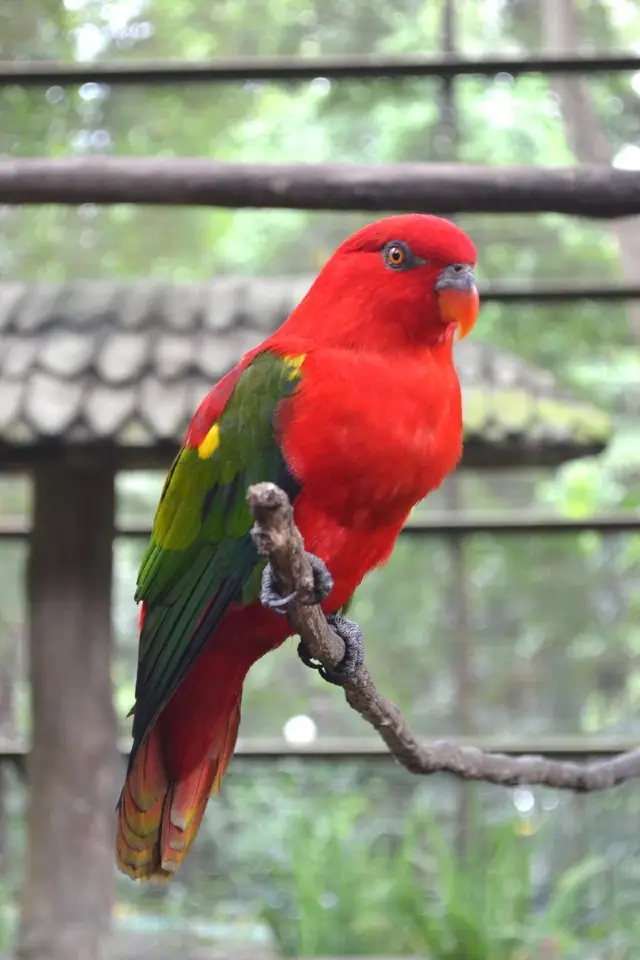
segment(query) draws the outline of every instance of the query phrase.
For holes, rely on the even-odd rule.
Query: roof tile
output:
[[[26,376],[35,365],[42,345],[36,337],[27,338],[11,335],[3,336],[0,348],[0,370],[4,377],[19,378]]]
[[[83,406],[83,415],[90,431],[96,439],[115,436],[135,414],[137,408],[138,394],[138,384],[125,386],[110,386],[100,383],[96,383],[88,391]]]
[[[119,384],[126,383],[139,378],[142,374],[149,358],[150,350],[150,344],[146,335],[142,333],[124,332],[116,332],[108,334],[99,348],[95,360],[95,366],[98,377],[110,384]]]
[[[84,386],[81,380],[66,380],[36,371],[27,381],[24,408],[25,414],[32,426],[44,436],[58,436],[65,433],[77,417],[80,410],[84,391]]]
[[[66,330],[59,330],[50,334],[43,340],[38,355],[38,364],[44,370],[63,379],[74,377],[82,373],[90,364],[96,344],[90,334]],[[28,342],[32,345],[37,344],[37,340],[33,339],[22,343]]]
[[[170,380],[180,376],[185,376],[197,366],[199,353],[196,338],[187,334],[162,333],[153,341],[153,364],[160,380]]]
[[[25,333],[37,331],[50,324],[57,312],[57,303],[64,295],[64,288],[51,285],[44,285],[31,289],[20,305],[17,325],[20,332]]]
[[[27,287],[21,283],[6,283],[0,285],[0,332],[11,327],[20,302],[27,294]]]
[[[143,417],[149,425],[151,435],[163,439],[169,439],[174,438],[181,433],[186,420],[194,411],[188,409],[188,385],[183,381],[172,384],[162,383],[154,377],[145,377],[140,386],[140,405]]]
[[[22,381],[5,379],[0,379],[0,431],[6,430],[11,424],[20,412],[25,385]]]
[[[85,280],[59,285],[0,284],[0,441],[11,444],[31,444],[40,438],[55,437],[70,444],[105,438],[117,443],[149,446],[167,438],[178,439],[204,396],[225,372],[280,324],[309,288],[310,277],[224,278],[187,286],[148,281],[114,282]],[[549,371],[538,369],[509,353],[473,339],[456,345],[455,358],[463,390],[466,441],[489,451],[509,442],[515,459],[535,460],[536,450],[563,448],[562,457],[603,449],[612,429],[608,415],[558,385]]]

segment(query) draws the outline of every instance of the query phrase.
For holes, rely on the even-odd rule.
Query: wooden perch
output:
[[[354,678],[345,685],[344,690],[348,704],[377,730],[395,759],[414,774],[449,772],[465,780],[478,780],[502,785],[539,784],[554,788],[586,792],[607,789],[640,776],[640,748],[603,761],[586,764],[548,759],[541,756],[510,756],[498,753],[486,753],[476,748],[456,745],[445,741],[418,743],[396,706],[379,693],[367,668],[363,665]],[[293,521],[293,514],[287,495],[274,484],[262,483],[249,488],[248,499],[255,522],[252,533],[260,553],[269,559],[285,593],[296,590],[303,599],[309,596],[313,583],[312,572],[304,553],[302,538]],[[306,606],[294,602],[289,618],[293,630],[303,638],[311,655],[327,667],[335,666],[342,658],[344,651],[342,640],[331,630],[319,606]]]
[[[470,213],[523,213],[552,212],[601,218],[627,217],[640,213],[640,173],[601,165],[566,167],[507,167],[483,165],[421,163],[356,165],[348,164],[222,164],[207,158],[94,157],[0,159],[0,204],[109,204],[184,205],[232,208],[270,208],[366,211],[421,211],[439,214]]]

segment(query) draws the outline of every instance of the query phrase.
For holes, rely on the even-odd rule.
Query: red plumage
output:
[[[458,227],[438,218],[413,215],[383,219],[349,238],[327,263],[311,289],[281,328],[229,373],[202,402],[188,430],[185,446],[198,449],[225,409],[244,370],[266,350],[281,357],[302,358],[300,381],[292,396],[277,405],[274,430],[287,467],[301,487],[294,501],[294,516],[308,550],[324,561],[334,578],[334,588],[322,607],[328,613],[343,606],[368,572],[388,559],[407,514],[455,468],[462,451],[461,393],[451,354],[456,328],[464,335],[475,321],[478,300],[472,273],[477,251]],[[243,682],[250,665],[289,636],[287,620],[255,603],[229,606],[199,655],[139,745],[121,800],[116,858],[122,870],[137,878],[171,876],[192,844],[210,794],[216,791],[235,746]],[[401,247],[402,264],[393,263],[392,244]]]

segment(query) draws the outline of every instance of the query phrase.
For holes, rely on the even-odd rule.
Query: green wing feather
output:
[[[140,566],[136,600],[145,602],[145,615],[141,630],[133,728],[134,752],[143,742],[158,715],[183,679],[231,602],[249,603],[258,597],[263,563],[250,536],[252,517],[246,501],[247,486],[260,481],[275,481],[294,499],[300,488],[288,471],[273,428],[277,405],[293,394],[301,378],[302,357],[283,358],[267,351],[258,355],[241,374],[230,397],[204,443],[196,450],[183,445],[168,475],[155,518],[151,539]]]

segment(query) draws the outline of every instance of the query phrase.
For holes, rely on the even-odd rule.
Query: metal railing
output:
[[[552,514],[518,513],[514,512],[513,516],[475,511],[467,511],[456,514],[444,511],[435,513],[418,521],[413,520],[407,523],[401,532],[401,536],[422,537],[470,536],[479,534],[498,535],[526,535],[531,533],[567,535],[589,532],[612,534],[640,532],[640,516],[631,512],[575,518]],[[29,538],[31,531],[31,521],[25,516],[0,516],[0,540],[21,540]],[[147,540],[151,533],[151,520],[127,520],[117,525],[114,533],[115,537]]]
[[[628,72],[640,72],[640,55],[621,52],[614,54],[516,57],[512,56],[471,59],[460,56],[429,58],[418,56],[353,55],[313,57],[278,57],[224,58],[208,61],[171,60],[137,61],[95,61],[88,63],[57,61],[0,61],[0,86],[14,84],[33,87],[52,85],[65,86],[93,82],[111,85],[146,86],[185,83],[210,83],[255,81],[304,82],[320,77],[333,80],[393,79],[416,78],[452,79],[463,76],[480,76],[491,78],[507,75],[512,77],[533,74],[577,75]]]

